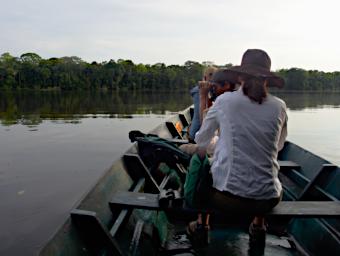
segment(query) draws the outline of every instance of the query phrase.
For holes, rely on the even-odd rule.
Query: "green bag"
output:
[[[202,161],[197,154],[194,154],[191,159],[188,172],[186,176],[184,187],[184,196],[186,204],[190,207],[195,208],[203,207],[207,205],[209,193],[209,190],[212,185],[212,178],[210,172],[210,164],[207,155]]]

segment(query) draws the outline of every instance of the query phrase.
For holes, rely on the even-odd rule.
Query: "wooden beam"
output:
[[[182,123],[182,124],[184,128],[188,126],[189,124],[184,114],[179,114],[179,118]]]
[[[272,211],[268,213],[268,215],[275,216],[287,216],[296,218],[297,217],[305,218],[310,217],[314,218],[323,217],[332,217],[340,218],[340,203],[335,201],[281,201],[276,207],[272,209]]]
[[[123,157],[124,163],[127,169],[129,174],[133,175],[136,173],[141,173],[141,175],[138,175],[144,177],[152,186],[152,192],[159,193],[160,189],[157,183],[151,174],[148,168],[138,154],[124,154]]]
[[[340,203],[335,201],[282,201],[270,212],[266,215],[274,216],[297,217],[309,218],[328,217],[332,217],[340,218]],[[172,208],[168,208],[164,209],[160,207],[158,200],[158,195],[154,194],[129,192],[123,191],[125,192],[117,192],[111,200],[109,204],[113,207],[131,208],[135,208],[151,210],[159,210],[172,211]],[[194,211],[200,212],[208,210],[186,208],[184,204],[183,208],[174,208],[174,210],[182,212],[184,215],[187,211],[191,213]],[[213,210],[209,212],[218,212]],[[246,212],[244,215],[248,215]],[[226,214],[224,213],[218,213],[221,214]]]
[[[109,232],[113,238],[115,236],[123,225],[127,220],[131,214],[131,210],[127,209],[122,209],[115,221]],[[140,192],[144,185],[145,181],[144,177],[137,182],[132,191],[135,192]]]
[[[183,139],[182,136],[177,130],[175,126],[172,122],[167,122],[165,123],[169,131],[173,137],[174,138]]]
[[[336,165],[330,164],[323,164],[321,168],[319,170],[307,185],[303,190],[297,199],[301,201],[308,193],[313,186],[315,186],[316,183],[320,176],[321,176],[323,172],[328,171],[334,170],[338,167]]]

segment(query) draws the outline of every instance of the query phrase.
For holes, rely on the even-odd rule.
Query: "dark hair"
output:
[[[227,85],[228,83],[230,87],[230,91],[234,91],[235,90],[236,84],[231,82],[228,80],[221,80],[214,82],[218,84],[222,87],[227,83]]]
[[[236,84],[234,83],[232,83],[227,80],[222,81],[221,79],[221,81],[211,82],[214,84],[218,84],[219,87],[224,87],[226,83],[229,84],[230,88],[226,91],[228,91],[230,92],[235,91]],[[218,96],[216,90],[214,86],[211,86],[209,92],[209,96],[211,101],[215,101],[216,99],[220,94]]]
[[[244,83],[242,88],[244,95],[248,96],[249,99],[256,102],[260,104],[262,104],[268,93],[267,88],[264,83],[264,78],[251,77],[247,76],[248,77],[243,77]]]
[[[230,91],[234,91],[236,87],[236,84],[231,82],[226,81],[224,82],[229,83],[230,87]]]

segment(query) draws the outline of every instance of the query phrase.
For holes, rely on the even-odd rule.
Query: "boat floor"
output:
[[[181,221],[172,221],[168,222],[165,214],[161,212],[157,215],[155,211],[139,210],[135,210],[132,215],[133,223],[137,223],[138,220],[142,220],[145,224],[143,228],[143,234],[137,249],[134,249],[140,252],[137,255],[212,255],[216,256],[221,255],[262,255],[289,256],[302,255],[290,238],[284,236],[280,237],[270,233],[272,231],[267,232],[266,237],[266,244],[264,254],[259,254],[249,251],[249,236],[245,225],[241,226],[236,219],[234,222],[226,224],[215,224],[209,232],[209,244],[205,246],[197,246],[197,244],[191,242],[186,234],[186,226],[187,222]],[[134,228],[133,224],[129,232],[123,232],[118,242],[122,247],[123,251],[129,251],[131,255],[136,255],[131,252],[131,243],[125,243],[133,237]],[[157,216],[157,223],[162,225],[157,225],[152,228],[155,218]],[[162,244],[161,248],[154,243],[158,241]],[[155,240],[155,234],[159,238]],[[273,226],[269,223],[269,227]],[[164,241],[163,243],[159,241]]]
[[[303,255],[289,242],[287,237],[279,237],[271,234],[267,234],[266,239],[266,245],[264,254],[250,251],[249,248],[249,235],[243,229],[237,228],[215,228],[209,232],[209,245],[201,247],[193,246],[183,229],[178,231],[174,232],[173,238],[166,242],[172,244],[171,248],[160,249],[158,252],[152,251],[151,247],[152,241],[147,242],[144,237],[141,247],[139,247],[137,255],[161,255],[165,256],[172,255],[203,255],[201,256],[209,255],[220,256],[218,255],[253,256],[257,255],[272,256],[292,256]],[[131,248],[125,248],[125,250],[131,252]],[[137,254],[131,253],[132,256]]]
[[[194,247],[191,253],[193,255],[212,255],[216,256],[221,255],[257,255],[249,251],[249,235],[243,229],[237,228],[215,228],[209,232],[209,238],[210,242],[208,246],[197,248]],[[302,255],[294,247],[293,249],[291,245],[288,241],[287,237],[283,237],[281,238],[271,234],[267,234],[266,239],[266,244],[265,251],[263,255]],[[182,230],[177,233],[182,234],[185,232]],[[183,253],[177,255],[184,255]]]

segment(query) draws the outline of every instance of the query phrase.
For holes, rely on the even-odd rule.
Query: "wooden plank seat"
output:
[[[266,214],[269,216],[295,217],[308,218],[331,217],[333,218],[336,217],[336,218],[340,217],[340,202],[334,201],[282,201],[270,212]],[[160,210],[181,212],[183,214],[188,213],[192,214],[194,212],[198,213],[207,210],[198,209],[194,209],[186,207],[184,203],[182,207],[177,207],[163,208],[159,205],[158,194],[139,193],[122,191],[115,194],[109,203],[111,210],[118,207],[132,209],[130,208],[135,208],[153,210]],[[212,210],[211,212],[219,214],[218,211]]]

